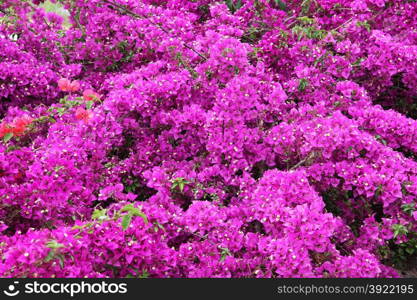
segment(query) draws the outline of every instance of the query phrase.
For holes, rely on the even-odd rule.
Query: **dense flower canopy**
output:
[[[81,0],[53,1],[63,13],[47,12],[41,0],[2,0],[0,7],[0,277],[398,277],[409,259],[417,253],[417,0],[241,0],[237,1],[183,0]]]

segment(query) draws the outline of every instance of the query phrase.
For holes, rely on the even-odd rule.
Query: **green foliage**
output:
[[[410,186],[414,183],[410,181],[405,181],[401,183],[401,190],[403,195],[407,195],[409,194],[407,190],[407,186]]]
[[[53,249],[57,249],[65,247],[63,244],[61,244],[54,240],[52,240],[46,243],[46,247]]]
[[[230,0],[225,0],[225,2],[229,10],[232,14],[234,13],[242,7],[243,5],[241,0],[236,1]]]
[[[111,219],[107,214],[107,209],[95,209],[92,215],[92,219],[100,222],[112,220],[115,221],[121,219],[121,225],[124,232],[129,227],[134,217],[141,217],[147,225],[149,221],[147,217],[140,209],[136,207],[131,203],[124,205],[119,211],[116,211]],[[84,229],[84,227],[74,226],[73,229]]]
[[[118,49],[120,53],[124,54],[123,55],[119,62],[122,63],[130,62],[134,55],[135,55],[135,51],[132,50],[132,47],[126,39],[125,41],[121,41],[117,46]]]
[[[136,269],[132,269],[137,273],[135,275],[131,274],[129,274],[125,277],[128,278],[140,278],[142,279],[149,278],[149,274],[150,275],[146,269],[145,268],[142,272],[138,272],[140,271]]]
[[[133,178],[129,184],[126,179],[125,181],[124,179],[124,192],[127,193],[135,193],[138,188],[140,187],[140,183],[138,179],[137,178]]]
[[[383,185],[382,184],[378,185],[378,186],[375,192],[374,197],[377,198],[382,194],[383,190]]]
[[[225,260],[227,256],[232,256],[232,254],[228,248],[223,247],[219,247],[220,252],[221,256],[221,261],[224,261]]]
[[[307,25],[311,25],[315,22],[314,19],[310,18],[306,16],[300,16],[302,17],[298,17],[297,20],[299,20],[302,24]]]
[[[92,108],[94,101],[86,101],[86,109],[88,110]]]
[[[3,142],[6,143],[12,138],[13,138],[13,133],[9,133],[5,134],[3,138]]]
[[[375,135],[375,139],[381,143],[385,146],[387,145],[386,139],[385,141],[380,135]]]
[[[302,92],[308,87],[309,83],[307,79],[303,78],[301,78],[299,82],[298,89],[301,93]]]
[[[127,228],[128,228],[130,224],[132,219],[132,215],[130,214],[126,214],[128,215],[124,215],[122,219],[121,225],[122,225],[123,230],[127,230]]]
[[[189,63],[183,56],[181,52],[177,52],[175,55],[175,60],[177,60],[179,65],[180,66],[186,69],[195,80],[198,76],[198,74],[192,67]]]
[[[54,167],[54,171],[57,172],[61,170],[62,169],[64,169],[64,166],[59,165]]]
[[[362,27],[366,29],[369,33],[371,31],[371,27],[369,23],[366,21],[359,21],[355,24],[359,27]]]
[[[83,98],[81,97],[77,97],[73,100],[69,100],[67,96],[63,98],[58,102],[62,105],[60,106],[54,106],[49,108],[48,111],[52,114],[48,116],[43,116],[35,120],[37,122],[42,123],[47,122],[51,122],[53,123],[57,121],[54,118],[55,114],[56,115],[60,117],[67,113],[68,111],[74,107],[81,105],[83,102]]]
[[[361,63],[366,59],[364,58],[360,58],[358,59],[354,62],[352,64],[353,67],[360,67]]]
[[[409,263],[410,258],[417,255],[417,238],[411,238],[407,241],[399,244],[394,242],[393,240],[390,240],[388,245],[383,246],[379,248],[379,254],[386,264],[389,264],[398,269],[405,270],[410,268]]]
[[[105,209],[98,209],[94,210],[94,211],[92,215],[92,219],[95,220],[100,220],[100,221],[108,219],[107,212],[107,210]]]
[[[406,235],[408,232],[408,230],[404,225],[400,224],[394,224],[392,227],[393,233],[395,238],[399,236]]]
[[[275,4],[277,5],[280,10],[287,11],[287,9],[288,9],[286,4],[283,1],[279,0],[274,0]]]
[[[65,256],[61,253],[59,251],[60,248],[64,248],[65,246],[62,244],[61,244],[54,240],[51,240],[46,243],[46,247],[51,249],[48,253],[44,260],[45,262],[49,262],[55,259],[59,259],[58,260],[61,268],[65,268],[64,267]]]
[[[415,210],[415,203],[406,203],[408,204],[403,204],[401,207],[404,212],[410,215],[412,215],[412,214]]]
[[[130,225],[133,218],[134,217],[140,217],[144,220],[145,224],[148,224],[148,219],[146,215],[138,208],[134,207],[133,204],[126,204],[120,211],[120,213],[127,213],[122,216],[122,221],[121,223],[123,230],[127,230],[127,229]]]
[[[64,22],[63,24],[64,28],[69,28],[71,25],[69,19],[69,13],[64,7],[61,3],[58,2],[54,3],[50,2],[52,1],[44,1],[46,2],[40,4],[39,7],[43,7],[46,12],[52,12],[57,14],[64,18]]]
[[[292,33],[298,36],[298,40],[300,40],[305,37],[309,39],[320,40],[321,40],[326,36],[328,32],[325,30],[318,29],[313,26],[297,25],[292,28]],[[304,18],[302,17],[303,20],[313,20],[305,17],[306,18]]]
[[[181,177],[179,177],[173,180],[172,181],[171,190],[174,191],[177,189],[182,193],[184,190],[185,185],[189,184],[190,182]]]
[[[149,223],[148,222],[146,215],[142,213],[140,209],[133,206],[133,204],[128,204],[122,208],[121,211],[122,212],[127,212],[133,216],[138,216],[143,218],[145,222],[145,223]]]
[[[311,4],[312,1],[310,0],[304,0],[301,4],[301,13],[305,15],[306,14],[308,14],[310,10]]]

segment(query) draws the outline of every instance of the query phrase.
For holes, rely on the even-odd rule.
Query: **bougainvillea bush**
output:
[[[61,13],[47,12],[44,1],[1,0],[0,9],[0,277],[401,277],[417,254],[417,4],[415,0],[252,0],[230,1],[191,0],[82,0],[52,1]]]

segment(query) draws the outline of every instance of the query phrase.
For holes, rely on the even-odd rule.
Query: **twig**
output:
[[[48,26],[49,30],[52,30],[52,28],[44,16],[42,16],[42,18],[45,24]],[[27,2],[28,5],[32,7],[32,9],[37,9],[40,8],[30,2]]]
[[[299,167],[303,164],[308,160],[308,157],[305,158],[297,163],[296,165],[292,166],[289,170],[291,171]]]
[[[74,21],[75,20],[77,27],[81,30],[82,34],[82,37],[86,38],[86,33],[85,29],[81,24],[79,20],[79,16],[80,12],[78,9],[76,13],[73,17]]]
[[[312,152],[306,157],[300,161],[295,165],[290,168],[289,171],[290,171],[294,170],[302,165],[310,159],[312,158],[317,154],[314,151]]]
[[[333,29],[334,30],[336,30],[344,26],[351,21],[352,21],[353,17],[350,18],[345,22]]]

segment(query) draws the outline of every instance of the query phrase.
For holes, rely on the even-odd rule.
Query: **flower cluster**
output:
[[[28,126],[32,123],[33,119],[27,115],[23,115],[23,116],[15,118],[12,123],[5,123],[5,122],[0,124],[0,138],[4,138],[7,135],[21,136],[26,130]]]

